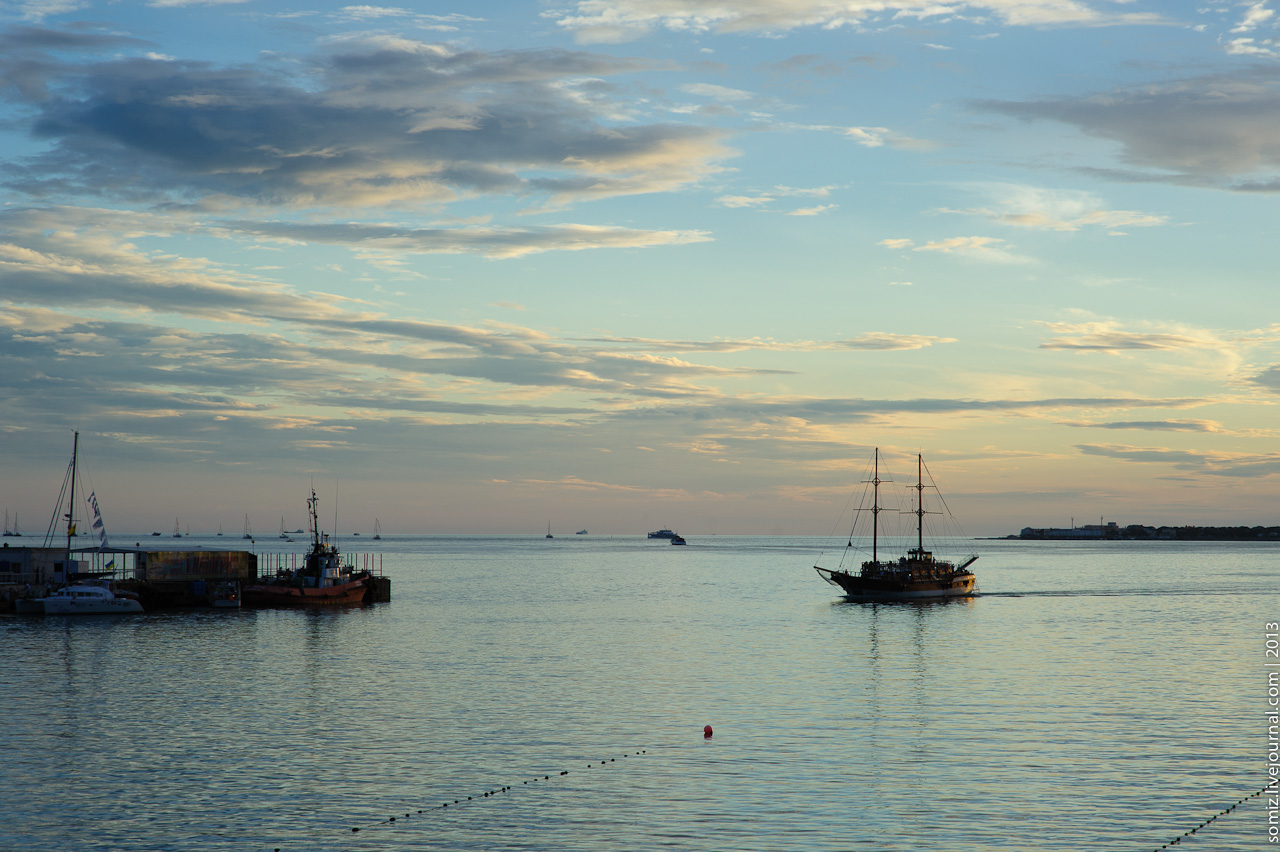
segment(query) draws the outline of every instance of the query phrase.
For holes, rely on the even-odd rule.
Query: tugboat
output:
[[[279,570],[274,578],[261,578],[243,591],[243,602],[245,606],[268,607],[311,607],[361,603],[365,597],[371,575],[368,571],[357,571],[350,564],[343,564],[338,548],[329,542],[329,536],[320,532],[317,513],[318,499],[313,488],[307,501],[311,528],[311,545],[305,556],[303,567],[295,571]]]
[[[923,533],[923,517],[926,513],[923,501],[924,486],[922,476],[924,469],[922,457],[917,454],[917,482],[912,488],[917,492],[916,507],[911,513],[916,515],[916,546],[895,561],[878,560],[878,515],[883,509],[879,504],[879,454],[876,448],[874,474],[870,481],[873,486],[872,523],[872,558],[862,563],[859,573],[843,570],[843,557],[841,568],[830,569],[814,565],[815,570],[828,582],[842,589],[848,599],[858,601],[884,601],[930,599],[973,596],[977,588],[975,575],[968,569],[979,556],[971,555],[958,565],[935,558],[932,552],[924,548]],[[846,556],[854,549],[852,531],[845,552]]]

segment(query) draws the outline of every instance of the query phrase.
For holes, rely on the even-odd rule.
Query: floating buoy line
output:
[[[1214,822],[1214,821],[1235,811],[1237,807],[1244,804],[1248,801],[1262,795],[1274,787],[1273,783],[1269,783],[1261,789],[1239,800],[1227,808],[1210,817],[1197,826],[1159,847],[1154,851],[1164,850],[1179,844],[1184,840],[1191,837]]]
[[[429,805],[405,812],[401,815],[393,815],[380,820],[372,821],[350,827],[349,833],[354,834],[367,830],[395,826],[408,819],[438,811],[443,811],[453,808],[464,807],[471,803],[479,803],[515,789],[517,785],[506,785],[474,795],[462,797],[434,805]],[[536,785],[540,782],[548,782],[558,778],[568,776],[571,771],[566,769],[554,774],[544,774],[523,780],[519,786]],[[618,758],[608,758],[585,764],[586,769],[605,767],[617,763]],[[631,753],[622,755],[622,759],[631,756],[644,756],[649,753],[645,748]],[[282,847],[274,847],[271,852],[282,852]]]
[[[439,811],[466,806],[470,803],[479,803],[515,789],[516,785],[505,785],[476,794],[433,805],[429,805],[385,818],[350,827],[350,834],[357,834],[361,831],[394,826],[405,820]],[[1153,852],[1159,852],[1176,846],[1209,826],[1221,817],[1231,814],[1240,806],[1274,788],[1274,784],[1269,782],[1266,786],[1246,796],[1170,841],[1156,848]],[[519,786],[537,785],[540,781],[547,782],[570,775],[570,770],[562,770],[554,775],[544,774],[523,780]],[[609,758],[585,764],[585,768],[606,767],[617,762],[617,758]],[[629,755],[642,756],[648,754],[647,749],[641,749]],[[712,736],[711,726],[704,727],[704,737],[708,738]],[[283,852],[282,847],[274,847],[270,852]],[[629,754],[623,754],[625,759]]]

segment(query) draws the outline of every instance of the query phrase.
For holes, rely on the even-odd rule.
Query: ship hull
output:
[[[959,573],[948,577],[918,580],[866,577],[841,571],[816,568],[820,575],[844,591],[846,598],[856,601],[894,601],[968,597],[977,593],[976,578],[972,573]]]
[[[363,601],[368,590],[363,577],[345,583],[319,588],[299,585],[292,583],[259,583],[244,589],[243,602],[246,607],[319,607],[358,604]]]

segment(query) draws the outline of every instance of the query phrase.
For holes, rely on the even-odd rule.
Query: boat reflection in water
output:
[[[327,606],[360,603],[365,599],[371,577],[370,571],[357,571],[352,565],[343,563],[338,548],[329,542],[329,536],[319,531],[317,512],[318,499],[313,488],[307,501],[311,527],[311,543],[302,568],[295,570],[279,570],[274,578],[261,578],[243,591],[243,603],[248,606],[269,607],[277,606],[294,607]]]
[[[916,546],[895,561],[878,560],[879,513],[884,510],[879,504],[879,455],[877,447],[875,454],[872,506],[867,510],[859,509],[858,514],[868,510],[872,517],[872,558],[862,563],[857,573],[844,569],[844,563],[854,551],[852,531],[839,568],[825,568],[815,565],[815,570],[828,582],[842,589],[849,600],[868,601],[918,600],[965,597],[973,595],[977,591],[976,576],[968,569],[979,556],[971,555],[959,564],[935,558],[931,550],[925,550],[923,536],[923,516],[928,513],[924,510],[923,491],[927,487],[923,482],[924,465],[921,456],[917,455],[917,483],[912,487],[916,492],[916,505],[912,513],[916,515]]]

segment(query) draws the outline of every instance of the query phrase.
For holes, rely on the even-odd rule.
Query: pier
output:
[[[302,567],[304,553],[257,553],[246,550],[149,550],[134,548],[68,550],[64,548],[12,547],[7,541],[0,549],[0,612],[14,612],[14,601],[22,597],[39,596],[76,578],[109,579],[117,589],[137,594],[147,612],[212,606],[213,589],[221,582],[237,582],[243,589],[263,578],[275,577]],[[343,556],[358,571],[368,571],[364,604],[390,601],[390,579],[383,573],[382,554],[357,554]]]

